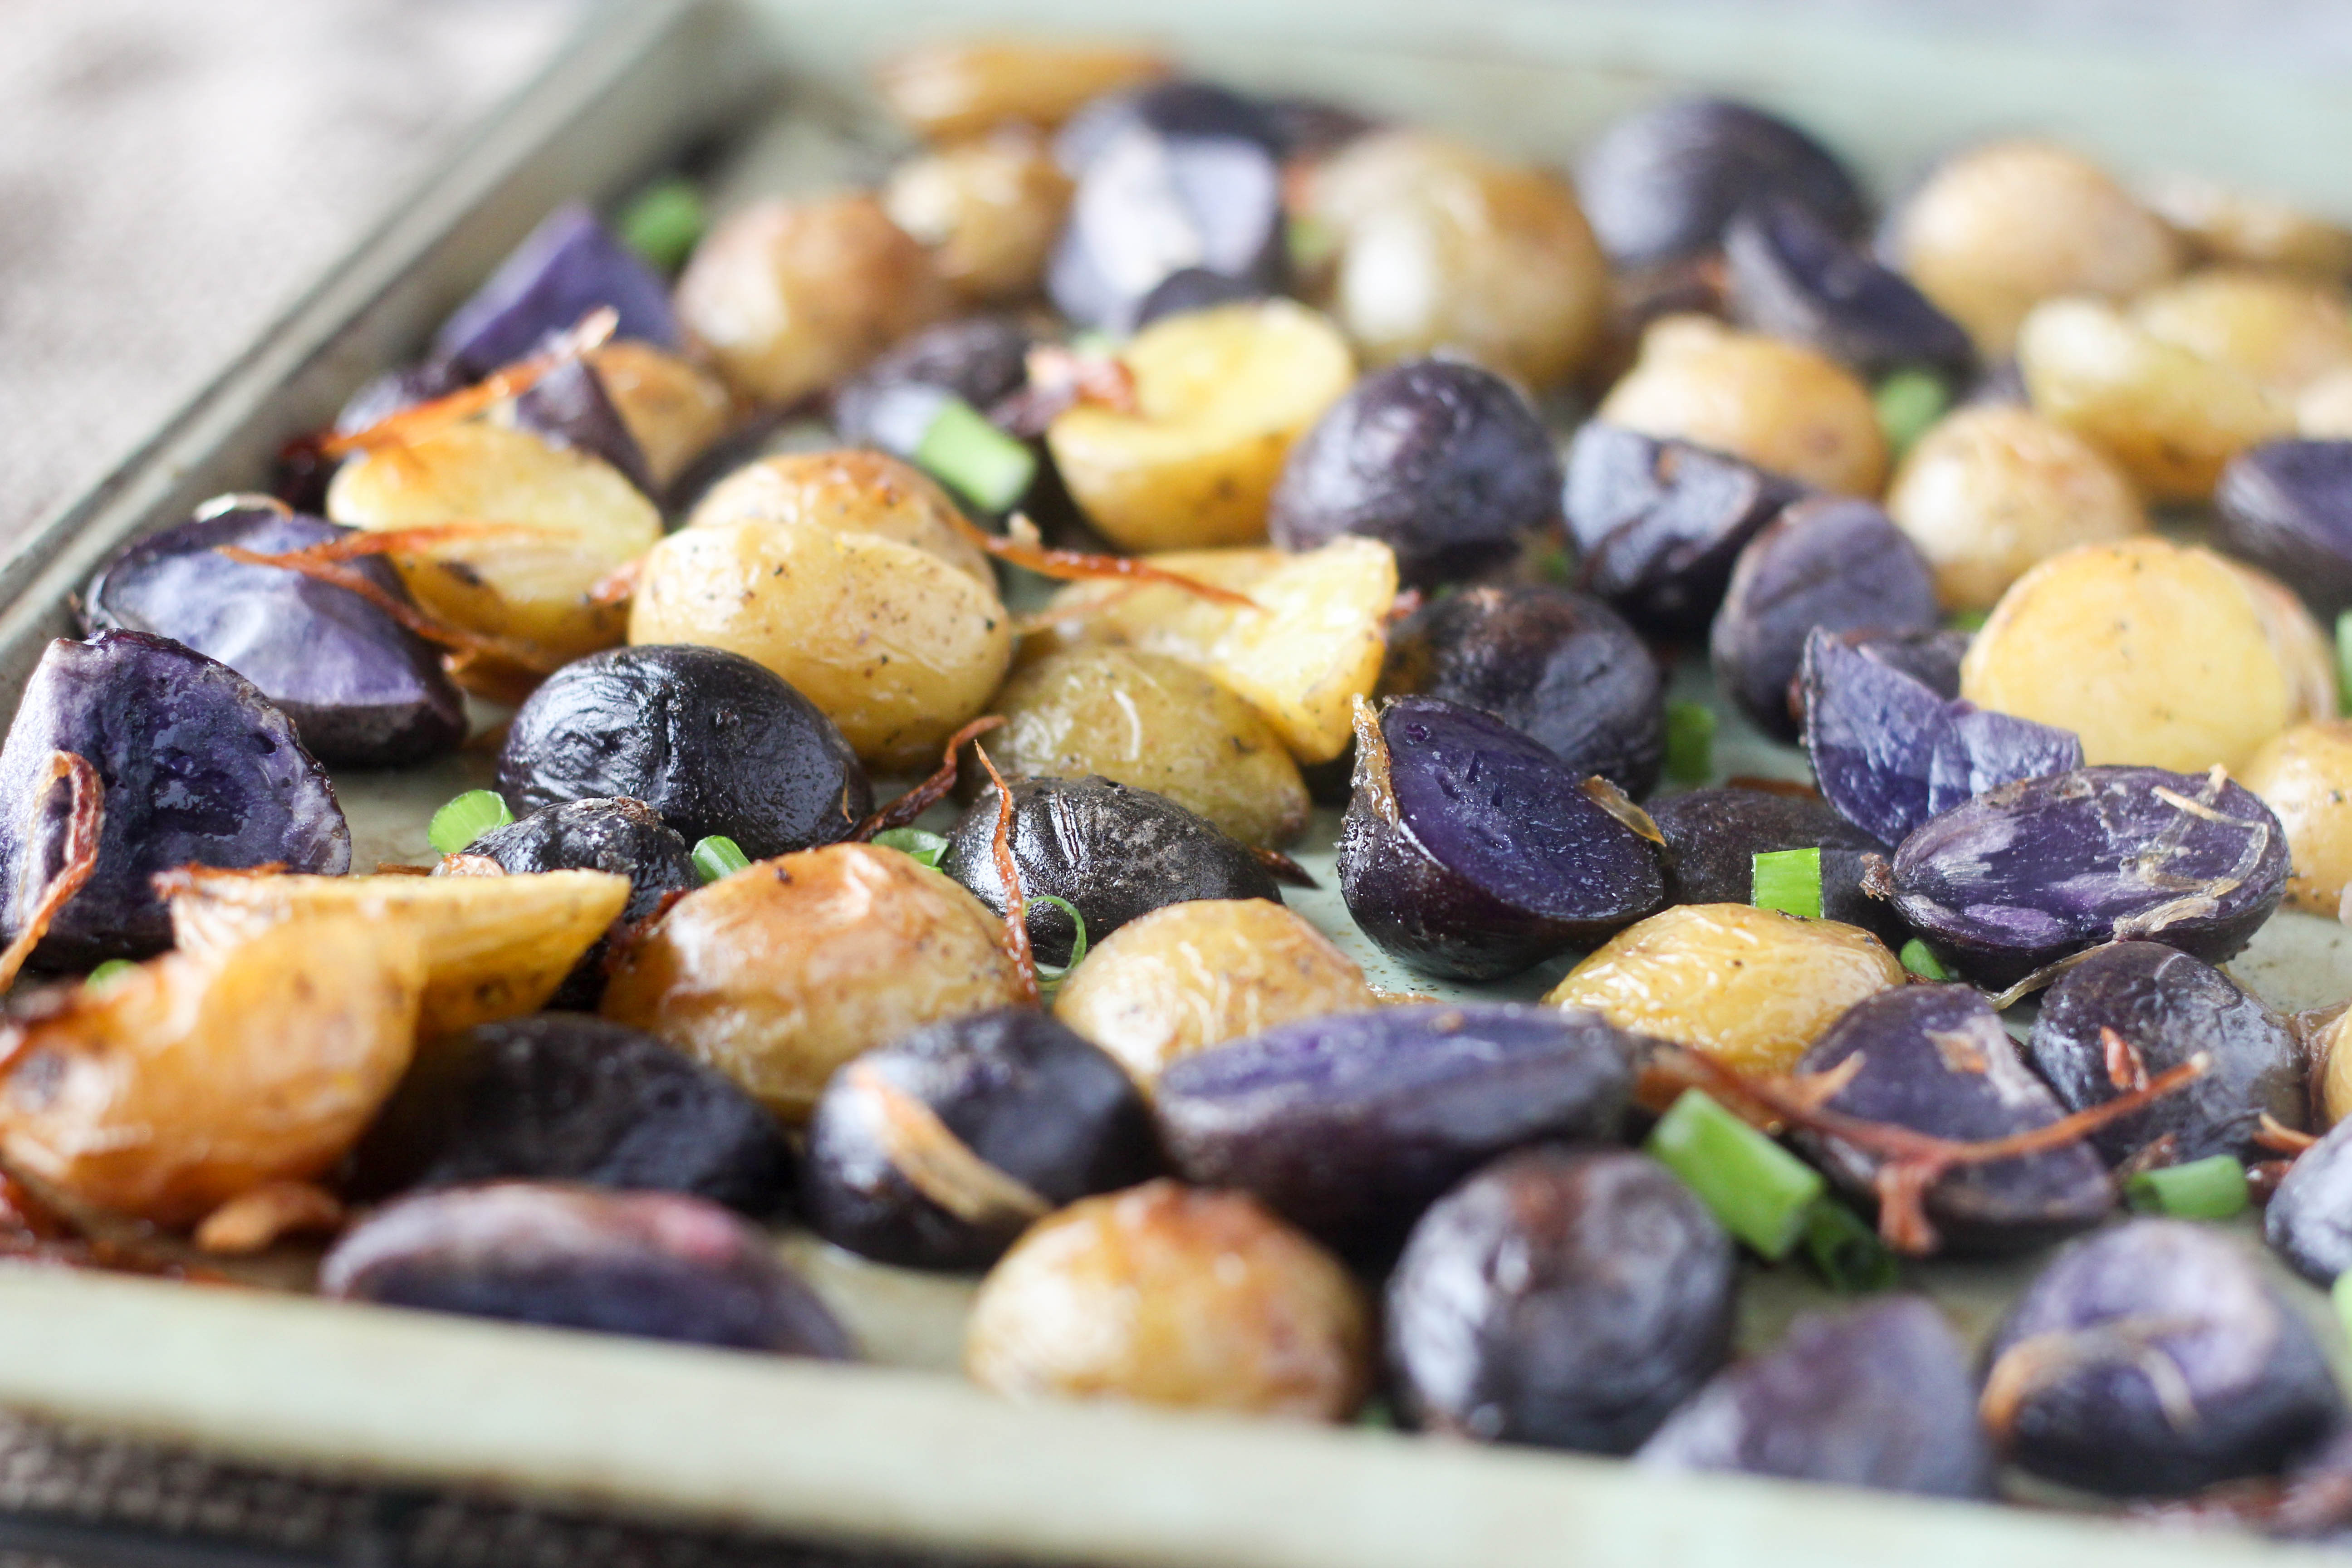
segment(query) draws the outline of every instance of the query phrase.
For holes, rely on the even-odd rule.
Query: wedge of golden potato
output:
[[[655,484],[666,488],[727,432],[736,417],[732,399],[718,378],[686,359],[637,339],[616,339],[591,351],[587,357],[605,392],[643,453]]]

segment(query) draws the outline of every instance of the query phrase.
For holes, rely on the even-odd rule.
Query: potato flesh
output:
[[[1875,935],[1830,921],[1808,921],[1745,904],[1675,905],[1625,930],[1578,964],[1544,999],[1549,1005],[1595,1010],[1617,1026],[1696,1048],[1741,1071],[1766,1075],[1789,1073],[1805,1050],[1855,1002],[1905,982],[1905,969]]]
[[[602,1006],[603,1016],[646,1030],[729,1076],[788,1121],[805,1121],[832,1071],[856,1054],[933,1021],[1022,1003],[1024,994],[997,921],[964,889],[898,851],[842,843],[762,861],[696,890],[670,909],[625,957],[611,978]]]
[[[1025,40],[969,40],[920,47],[886,61],[876,72],[876,85],[886,104],[902,120],[932,141],[953,142],[1012,123],[1053,128],[1098,95],[1159,79],[1170,71],[1165,58],[1147,49],[1107,45],[1045,44]]]
[[[661,516],[652,503],[616,470],[594,457],[551,447],[531,433],[469,421],[353,460],[338,471],[328,490],[327,511],[332,521],[372,531],[479,523],[518,525],[513,531],[457,537],[390,558],[422,609],[455,626],[489,635],[520,638],[562,658],[576,658],[618,643],[625,621],[620,608],[589,603],[589,591],[611,572],[641,555],[662,535]]]
[[[631,890],[627,877],[591,870],[444,878],[395,875],[335,877],[260,874],[190,868],[169,898],[175,942],[182,952],[200,956],[229,950],[278,926],[346,916],[412,936],[420,943],[425,967],[416,1026],[420,1039],[430,1040],[490,1021],[535,1012],[544,1005],[579,959],[619,916]]]
[[[883,770],[934,767],[944,739],[982,710],[1012,661],[1011,618],[992,591],[934,553],[875,534],[836,532],[819,525],[742,521],[686,529],[661,541],[646,556],[628,616],[632,644],[697,644],[735,651],[772,670],[825,712],[866,764]]]
[[[2282,822],[2294,862],[2284,898],[2288,906],[2332,918],[2340,915],[2347,886],[2352,886],[2352,721],[2328,719],[2297,725],[2266,743],[2247,764],[2240,782],[2258,795]]]
[[[729,429],[734,419],[733,403],[722,383],[698,365],[641,341],[625,339],[611,341],[590,353],[589,363],[644,456],[656,487],[667,487]]]
[[[1268,501],[1292,443],[1347,391],[1354,377],[1353,357],[1338,331],[1323,317],[1291,301],[1273,299],[1180,314],[1148,326],[1119,354],[1134,379],[1136,414],[1083,404],[1055,417],[1046,437],[1055,464],[1076,501],[1104,535],[1126,550],[1139,552],[1241,544],[1265,538]]]
[[[2218,261],[2273,268],[2326,282],[2340,282],[2352,273],[2352,232],[2317,218],[2274,198],[2233,189],[2200,176],[2174,174],[2148,182],[2141,194],[2151,209],[2194,247]]]
[[[171,952],[96,986],[79,986],[57,1013],[29,1024],[0,1089],[0,1144],[11,1163],[92,1205],[163,1225],[190,1224],[236,1196],[269,1183],[304,1181],[329,1172],[364,1130],[411,1060],[426,972],[424,945],[408,927],[327,913],[304,915],[200,953]]]
[[[2294,723],[2334,710],[2332,677],[2314,661],[2324,642],[2309,616],[2266,580],[2207,551],[2147,537],[2078,548],[2044,561],[2011,586],[1973,641],[1962,665],[1961,695],[1985,708],[2072,730],[2081,737],[2088,764],[2134,763],[2199,773],[2217,763],[2236,771],[2264,743]]]
[[[1742,458],[1774,473],[1832,490],[1875,498],[1885,485],[1889,454],[1870,394],[1850,372],[1812,350],[1726,326],[1706,317],[1681,315],[1662,318],[1645,331],[1634,367],[1609,393],[1596,416],[1654,437],[1677,437]]]
[[[688,516],[687,527],[709,527],[746,521],[814,525],[836,533],[866,533],[897,541],[939,557],[994,594],[997,579],[986,554],[955,524],[955,503],[921,470],[886,454],[856,447],[820,452],[782,454],[761,458],[736,469],[710,489]]]
[[[1012,130],[908,161],[894,170],[881,197],[890,218],[919,242],[931,247],[937,271],[959,294],[975,302],[1017,301],[1039,291],[1047,259],[1069,205],[1073,184],[1055,161],[1048,144],[1034,133]]]
[[[2292,397],[2326,374],[2352,366],[2352,313],[2338,290],[2270,273],[2242,268],[2217,268],[2195,274],[2140,297],[2132,306],[2131,316],[2152,336],[2241,370],[2277,393]]]
[[[1170,1062],[1227,1040],[1241,1038],[1294,1020],[1370,1008],[1381,1002],[1356,966],[1303,918],[1280,905],[1259,900],[1212,900],[1166,905],[1120,927],[1090,952],[1062,987],[1054,1009],[1055,1017],[1118,1058],[1146,1089]]]
[[[1075,584],[1056,595],[1045,616],[1060,643],[1124,646],[1180,659],[1204,671],[1256,707],[1301,762],[1318,763],[1339,757],[1351,739],[1354,700],[1374,690],[1384,658],[1386,620],[1399,587],[1394,552],[1379,541],[1349,537],[1297,555],[1273,550],[1171,552],[1149,558],[1153,565],[1194,580],[1245,594],[1255,607],[1227,605],[1180,588],[1097,581]]]

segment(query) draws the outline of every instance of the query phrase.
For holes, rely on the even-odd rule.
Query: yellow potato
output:
[[[750,658],[782,677],[832,719],[864,763],[879,769],[933,767],[945,738],[982,710],[1012,660],[1011,619],[992,590],[936,554],[878,534],[834,531],[821,525],[739,521],[684,529],[664,540],[647,554],[630,609],[628,633],[632,644],[695,644],[725,648]]]
[[[185,1225],[265,1183],[310,1180],[329,1172],[363,1131],[411,1060],[426,966],[422,944],[408,926],[336,914],[307,914],[201,952],[172,952],[99,984],[52,992],[7,1026],[15,1044],[0,1079],[0,1145],[11,1164],[89,1204],[162,1225]]]
[[[588,592],[614,570],[640,556],[662,535],[661,515],[650,501],[614,468],[579,451],[557,448],[524,431],[470,421],[352,461],[340,469],[329,488],[327,509],[331,521],[373,531],[452,524],[514,524],[513,529],[451,538],[390,558],[420,607],[446,622],[474,631],[521,639],[566,659],[617,644],[625,623],[621,609],[589,603]]]
[[[1849,371],[1808,348],[1734,329],[1706,316],[1676,315],[1659,319],[1644,331],[1636,363],[1603,400],[1596,417],[1655,437],[1678,437],[1748,459],[1759,467],[1827,489],[1875,497],[1885,485],[1889,454],[1870,393]]]
[[[2116,459],[2147,497],[2158,500],[2198,501],[2207,499],[2228,460],[2251,446],[2294,433],[2294,406],[2242,370],[2157,338],[2113,307],[2087,298],[2050,300],[2033,310],[2019,330],[2016,357],[2035,410],[2090,440]]]
[[[892,221],[931,249],[937,272],[960,294],[978,303],[1016,300],[1036,294],[1042,285],[1046,263],[1068,207],[1072,187],[1043,138],[1026,131],[1007,131],[981,141],[960,143],[900,164],[893,172],[881,197]]]
[[[876,86],[885,103],[904,121],[931,140],[950,142],[1016,122],[1051,129],[1100,95],[1159,79],[1170,73],[1167,60],[1156,52],[1133,47],[1074,41],[1048,44],[1026,38],[1016,40],[967,40],[928,45],[890,58],[876,71]]]
[[[726,433],[734,421],[734,406],[724,384],[705,370],[678,356],[635,339],[615,339],[591,352],[588,357],[601,384],[639,447],[656,486],[666,488]]]
[[[2296,725],[2270,741],[2249,761],[2240,780],[2280,818],[2291,851],[2293,867],[2286,887],[2286,905],[2333,918],[2340,915],[2347,886],[2352,886],[2352,721],[2332,718]]]
[[[2236,771],[2267,742],[2294,724],[2334,712],[2334,687],[2319,630],[2288,595],[2263,577],[2211,552],[2152,536],[2067,551],[2035,566],[2010,589],[1972,642],[1962,666],[1961,695],[1980,706],[2072,730],[2082,738],[2087,763],[2147,764],[2199,773],[2217,763]]]
[[[1073,584],[1056,595],[1046,613],[1052,637],[1061,645],[1110,644],[1168,656],[1201,668],[1257,708],[1300,761],[1318,763],[1339,756],[1350,739],[1354,700],[1374,690],[1384,658],[1386,622],[1399,586],[1394,552],[1378,541],[1347,536],[1296,555],[1273,550],[1176,552],[1151,557],[1152,563],[1194,580],[1245,594],[1252,606],[1228,605],[1181,588],[1097,581]]]
[[[2170,174],[2148,183],[2141,194],[2148,205],[2194,247],[2219,261],[2267,267],[2335,283],[2352,274],[2352,231],[2316,218],[2276,199],[2231,189],[2198,175]]]
[[[1060,990],[1054,1016],[1116,1058],[1146,1089],[1171,1061],[1223,1042],[1250,1036],[1294,1020],[1370,1008],[1381,1004],[1358,968],[1300,915],[1269,900],[1193,900],[1162,907],[1119,927],[1087,954]]]
[[[1806,1049],[1855,1002],[1906,982],[1903,966],[1875,936],[1861,929],[1829,921],[1808,921],[1746,904],[1675,905],[1623,931],[1577,965],[1543,1000],[1553,1006],[1595,1010],[1617,1026],[1696,1048],[1736,1068],[1753,1074],[1789,1073]]]
[[[2006,356],[2027,313],[2041,301],[2069,293],[2126,299],[2173,276],[2181,267],[2181,247],[2172,233],[2101,168],[2071,152],[2046,142],[2018,140],[1988,143],[1949,160],[1906,202],[1892,225],[1891,247],[1902,269],[1928,298],[1968,329],[1986,359]]]
[[[2234,366],[2281,395],[2291,398],[2327,374],[2352,368],[2352,314],[2339,289],[2240,267],[2202,271],[2143,295],[2131,308],[2131,315],[2147,332],[2207,358]]]
[[[1147,326],[1120,353],[1134,380],[1137,414],[1084,404],[1055,417],[1046,437],[1057,468],[1076,502],[1106,537],[1128,551],[1141,552],[1246,543],[1265,537],[1268,501],[1291,446],[1351,384],[1355,368],[1345,341],[1325,318],[1288,300],[1268,300],[1179,314]]]
[[[2347,1037],[2352,1035],[2352,1009],[2346,1009],[2308,1037],[2308,1048],[2316,1070],[2315,1094],[2320,1124],[2330,1128],[2352,1114],[2352,1050],[2346,1047]]]
[[[872,195],[845,195],[801,202],[771,201],[740,210],[719,224],[697,248],[677,285],[675,302],[683,323],[707,346],[730,386],[746,397],[772,404],[789,403],[857,370],[892,342],[950,313],[954,300],[922,246],[893,224]]]
[[[2122,472],[2103,453],[2074,433],[2022,407],[1989,403],[1961,407],[1932,426],[1909,451],[1891,483],[1885,502],[1887,512],[1931,564],[1941,605],[1948,610],[1989,611],[2013,582],[2040,561],[2074,546],[2129,536],[2147,530],[2147,517]]]
[[[176,947],[198,957],[236,947],[278,925],[348,915],[418,941],[425,966],[417,1024],[419,1037],[425,1040],[541,1008],[580,958],[618,919],[631,889],[628,878],[601,871],[568,870],[523,875],[436,878],[394,875],[337,877],[275,874],[190,868],[173,874],[167,894]]]
[[[610,979],[601,1009],[604,1016],[644,1029],[730,1076],[786,1120],[805,1121],[832,1071],[853,1057],[927,1023],[1023,1002],[1024,994],[998,921],[964,889],[901,852],[866,845],[840,844],[758,862],[678,900],[624,956]]]
[[[955,525],[955,504],[933,480],[911,465],[877,451],[844,447],[822,452],[783,454],[758,459],[732,471],[707,493],[688,519],[688,527],[712,527],[745,521],[814,525],[837,533],[866,533],[891,539],[933,554],[995,593],[996,578],[986,553]]]
[[[2352,368],[2324,374],[2305,387],[2295,400],[2296,433],[2309,438],[2352,439]]]

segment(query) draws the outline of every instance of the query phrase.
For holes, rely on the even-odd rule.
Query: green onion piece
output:
[[[1899,961],[1907,971],[1929,981],[1941,982],[1950,979],[1948,973],[1921,939],[1914,938],[1905,943],[1898,954]]]
[[[138,966],[133,961],[118,958],[104,961],[89,972],[83,984],[88,986],[102,986],[110,984],[121,976],[135,972]]]
[[[1353,1424],[1359,1427],[1378,1430],[1396,1430],[1397,1424],[1393,1412],[1386,1402],[1376,1397],[1367,1402]]]
[[[1067,914],[1073,922],[1075,932],[1070,957],[1067,963],[1058,966],[1042,964],[1038,966],[1041,977],[1056,981],[1065,977],[1081,963],[1087,954],[1088,943],[1086,921],[1083,916],[1073,904],[1058,896],[1040,893],[1028,895],[1028,902],[1050,904],[1058,907]]]
[[[1899,1262],[1873,1228],[1843,1203],[1825,1197],[1815,1202],[1807,1213],[1803,1240],[1806,1255],[1831,1289],[1841,1293],[1864,1293],[1891,1288],[1899,1281]]]
[[[1288,259],[1294,270],[1303,273],[1313,273],[1338,256],[1341,242],[1340,234],[1333,226],[1317,217],[1304,214],[1289,217],[1286,226],[1285,238]]]
[[[1874,398],[1879,424],[1895,456],[1899,458],[1940,417],[1950,403],[1950,392],[1941,378],[1924,369],[1905,369],[1891,374],[1878,384]]]
[[[1817,847],[1754,854],[1752,858],[1751,903],[1756,907],[1811,919],[1821,919],[1822,914],[1822,851]]]
[[[1972,634],[1982,629],[1989,617],[1986,612],[1979,610],[1963,610],[1953,612],[1945,617],[1945,624],[1948,628]]]
[[[898,850],[909,856],[927,867],[936,870],[949,846],[948,839],[940,835],[914,827],[901,827],[885,830],[875,835],[871,842],[879,847]]]
[[[1035,474],[1036,458],[1028,446],[998,429],[967,402],[950,395],[943,399],[911,455],[916,463],[975,505],[994,514],[1010,510],[1027,490]]]
[[[2251,1200],[2244,1169],[2237,1160],[2223,1153],[2181,1164],[2144,1171],[2130,1177],[2126,1184],[2126,1195],[2131,1206],[2138,1212],[2184,1219],[2226,1219],[2243,1212]]]
[[[2339,614],[2336,626],[2336,670],[2339,686],[2339,713],[2352,717],[2352,609]]]
[[[1685,1089],[1654,1129],[1643,1149],[1688,1184],[1728,1231],[1769,1259],[1783,1258],[1804,1234],[1809,1209],[1826,1191],[1822,1176],[1768,1136],[1747,1124],[1702,1090]]]
[[[751,863],[745,853],[730,837],[714,835],[701,838],[691,850],[691,861],[701,881],[708,884],[744,868]]]
[[[1114,357],[1122,346],[1120,339],[1107,331],[1097,329],[1087,329],[1074,333],[1066,344],[1072,353],[1089,357]]]
[[[2337,1275],[2334,1282],[2331,1292],[2338,1321],[2347,1334],[2352,1336],[2352,1270]]]
[[[1702,784],[1713,773],[1711,745],[1717,723],[1714,712],[1703,705],[1686,701],[1669,701],[1665,712],[1665,770],[1678,783]]]
[[[436,851],[446,856],[461,852],[487,832],[516,820],[504,799],[491,790],[472,790],[456,796],[435,813],[428,825],[428,842]]]
[[[707,216],[701,196],[690,183],[673,177],[652,185],[629,204],[618,219],[617,231],[622,242],[658,270],[672,274],[681,267],[707,228]]]

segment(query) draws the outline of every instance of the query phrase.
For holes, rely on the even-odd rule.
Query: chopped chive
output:
[[[1066,963],[1057,966],[1042,964],[1038,966],[1041,977],[1049,981],[1058,982],[1077,967],[1086,956],[1088,945],[1086,920],[1072,903],[1057,896],[1041,893],[1028,895],[1028,902],[1051,904],[1064,910],[1073,921],[1075,932],[1070,956]]]
[[[1686,701],[1669,701],[1665,712],[1665,769],[1678,782],[1702,784],[1713,773],[1711,745],[1717,723],[1714,712],[1703,705]]]
[[[1895,457],[1900,457],[1943,415],[1950,401],[1950,392],[1942,379],[1931,372],[1915,368],[1893,372],[1877,384],[1874,396],[1878,421]]]
[[[1097,329],[1086,329],[1074,333],[1066,344],[1072,353],[1089,357],[1106,357],[1117,355],[1122,345],[1120,339],[1107,331]]]
[[[879,847],[898,850],[929,868],[937,869],[949,846],[948,839],[940,835],[914,827],[900,827],[885,830],[875,835],[871,842]]]
[[[1905,943],[1898,954],[1899,961],[1906,971],[1930,981],[1940,982],[1950,979],[1948,973],[1921,939],[1914,938]]]
[[[1982,629],[1989,618],[1988,613],[1980,610],[1962,610],[1950,613],[1944,621],[1948,628],[1972,634]]]
[[[996,514],[1011,510],[1027,490],[1035,474],[1036,458],[1026,445],[1000,430],[962,398],[944,397],[911,454],[916,463],[975,505]]]
[[[1843,1204],[1825,1196],[1811,1205],[1806,1217],[1803,1243],[1807,1257],[1832,1289],[1841,1293],[1864,1293],[1892,1288],[1899,1279],[1898,1261],[1874,1229]]]
[[[616,227],[622,242],[655,268],[667,274],[678,270],[708,226],[703,199],[691,183],[674,177],[654,184],[630,203],[620,216]]]
[[[1752,906],[1811,919],[1822,918],[1822,851],[1817,847],[1757,853],[1752,857],[1751,898]]]
[[[2352,610],[2347,610],[2339,615],[2336,624],[2336,672],[2339,688],[2339,714],[2352,717]]]
[[[729,837],[714,835],[701,838],[692,848],[691,861],[701,881],[707,885],[750,866],[750,859],[737,843]]]
[[[429,821],[427,839],[436,852],[446,855],[460,853],[488,831],[511,823],[516,819],[503,798],[491,790],[478,789],[461,794],[441,806]]]
[[[1769,1260],[1784,1258],[1804,1233],[1809,1209],[1826,1191],[1822,1176],[1768,1136],[1749,1126],[1702,1090],[1685,1089],[1654,1129],[1643,1149],[1688,1184],[1728,1231]]]
[[[2245,1171],[2237,1160],[2223,1153],[2180,1164],[2145,1171],[2131,1176],[2126,1184],[2126,1197],[2136,1211],[2185,1219],[2226,1219],[2245,1211],[2250,1200]]]
[[[84,981],[85,986],[102,986],[110,984],[121,976],[135,972],[138,966],[133,961],[118,958],[104,961],[89,971]]]
[[[1340,247],[1340,234],[1333,226],[1317,217],[1304,214],[1289,217],[1286,226],[1285,238],[1288,259],[1294,270],[1303,273],[1314,273],[1336,257]]]

